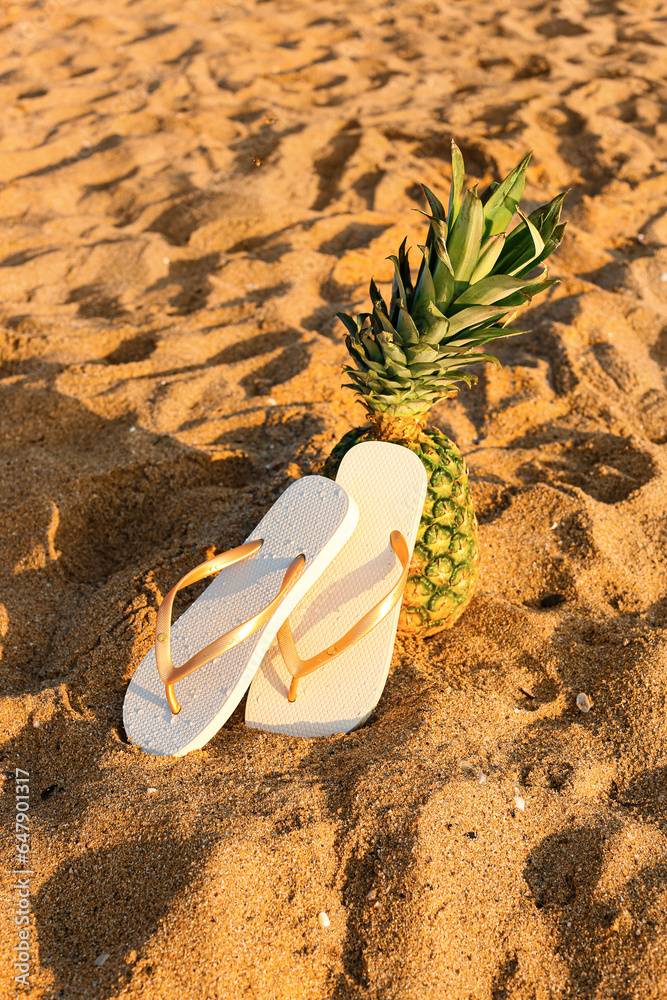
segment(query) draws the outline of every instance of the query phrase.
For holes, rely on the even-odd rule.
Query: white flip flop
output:
[[[125,730],[130,740],[149,753],[182,756],[205,745],[228,719],[240,701],[278,628],[350,537],[359,518],[357,505],[340,485],[317,475],[299,479],[278,499],[243,545],[192,569],[166,596],[159,609],[155,645],[137,668],[126,692],[123,715]],[[171,610],[178,590],[219,570],[223,571],[171,628]]]
[[[359,506],[359,521],[352,537],[279,630],[254,677],[246,702],[246,724],[250,727],[296,736],[311,737],[347,732],[361,725],[369,716],[380,698],[387,678],[394,645],[401,600],[426,495],[427,475],[420,458],[405,447],[385,442],[362,442],[350,450],[341,462],[336,480]]]

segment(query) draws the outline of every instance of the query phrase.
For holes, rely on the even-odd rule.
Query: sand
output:
[[[656,0],[342,2],[158,0],[20,0],[0,12],[0,200],[1,660],[1,769],[30,771],[31,963],[27,997],[168,998],[520,1000],[667,998],[667,238],[666,7]],[[466,454],[480,520],[483,557],[478,593],[456,628],[426,641],[398,640],[386,692],[366,727],[346,737],[307,741],[247,731],[240,708],[205,749],[180,760],[148,756],[126,742],[121,713],[126,683],[153,641],[156,607],[167,589],[194,564],[241,541],[290,481],[319,469],[334,443],[364,416],[339,381],[345,354],[336,310],[362,308],[370,275],[386,281],[399,240],[423,241],[419,181],[447,196],[451,135],[462,147],[471,176],[488,183],[535,149],[524,205],[528,210],[567,187],[568,235],[550,270],[560,283],[522,318],[532,332],[497,347],[503,366],[433,411],[433,422],[456,439]],[[4,871],[0,996],[14,997],[15,889]],[[4,870],[15,866],[13,779],[0,799]]]

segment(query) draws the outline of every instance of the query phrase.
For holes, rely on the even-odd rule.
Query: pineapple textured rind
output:
[[[451,627],[465,609],[473,595],[478,576],[479,556],[478,530],[465,462],[456,444],[434,427],[421,428],[417,437],[384,438],[407,447],[418,455],[427,470],[428,489],[402,604],[398,627],[399,632],[425,637]],[[357,443],[375,438],[373,428],[366,426],[349,431],[334,448],[324,467],[324,474],[334,479],[343,456]]]

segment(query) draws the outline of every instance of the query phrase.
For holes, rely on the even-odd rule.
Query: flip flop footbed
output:
[[[336,480],[356,501],[361,515],[353,536],[289,617],[299,656],[304,660],[333,645],[372,607],[388,593],[399,577],[402,569],[389,544],[391,530],[401,531],[412,554],[426,493],[427,477],[422,462],[414,453],[401,446],[383,442],[364,442],[351,449],[342,461]],[[246,724],[251,727],[298,736],[318,736],[350,731],[364,722],[373,710],[384,688],[391,660],[400,608],[400,600],[392,612],[361,640],[315,672],[299,680],[296,700],[291,704],[287,698],[291,677],[285,666],[276,641],[271,644],[251,685],[246,705]]]
[[[179,665],[220,636],[265,608],[279,591],[286,571],[292,560],[302,552],[306,559],[302,575],[261,630],[175,684],[181,712],[172,714],[165,697],[165,686],[158,673],[154,647],[145,657],[130,682],[124,703],[124,724],[129,739],[151,753],[181,756],[204,745],[228,719],[241,699],[278,628],[350,536],[359,517],[356,504],[339,484],[315,475],[298,480],[285,491],[246,540],[263,539],[263,545],[255,555],[223,569],[193,605],[185,612],[171,628],[171,649],[174,665]]]

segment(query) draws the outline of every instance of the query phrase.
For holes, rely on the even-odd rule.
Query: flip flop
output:
[[[180,756],[200,748],[211,739],[237,707],[278,628],[350,537],[358,520],[358,507],[339,484],[318,476],[307,476],[290,486],[278,499],[243,545],[217,556],[190,571],[167,593],[158,612],[155,645],[137,668],[126,693],[123,717],[128,738],[149,753]],[[223,570],[172,628],[171,615],[175,596],[184,586]]]
[[[356,502],[361,516],[353,536],[279,630],[254,677],[246,703],[246,723],[249,727],[296,736],[311,737],[347,732],[361,725],[370,715],[379,700],[387,678],[393,650],[402,594],[407,580],[409,566],[426,495],[427,475],[420,458],[405,447],[385,442],[363,442],[351,449],[341,462],[336,480]]]

